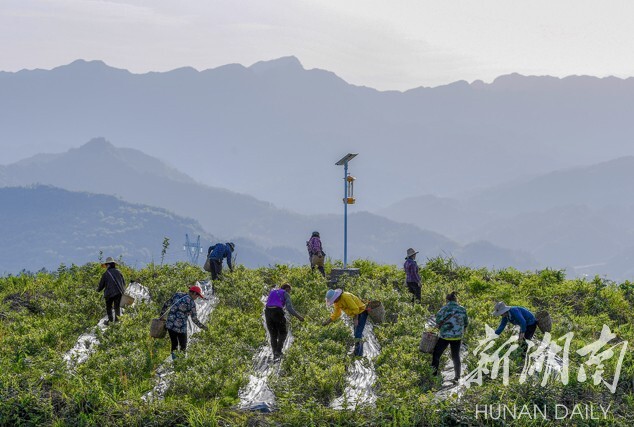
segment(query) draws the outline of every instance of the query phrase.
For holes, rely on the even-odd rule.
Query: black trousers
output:
[[[219,278],[222,273],[222,259],[220,260],[212,259],[210,260],[211,268],[211,272],[212,280],[218,280]]]
[[[114,310],[115,314],[114,319],[116,322],[121,315],[120,309],[120,305],[122,294],[118,294],[118,295],[108,298],[107,297],[105,301],[106,305],[106,310],[108,319],[111,323],[113,321],[113,317],[112,310],[114,304]]]
[[[533,337],[537,327],[537,323],[534,324],[529,326],[528,325],[525,332],[524,337],[526,340],[531,340]]]
[[[446,350],[447,346],[451,346],[451,356],[453,361],[455,376],[456,379],[460,378],[461,370],[460,354],[461,340],[446,340],[442,338],[439,338],[433,353],[432,362],[432,366],[434,374],[438,376],[438,370],[441,357],[445,350]]]
[[[177,350],[180,345],[180,351],[185,351],[187,346],[187,333],[179,333],[172,330],[168,329],[168,331],[171,343],[171,351],[173,352]]]
[[[265,312],[265,317],[266,325],[270,335],[271,345],[274,356],[278,356],[282,354],[282,350],[288,333],[285,315],[283,309],[278,307],[266,307]]]
[[[421,300],[421,287],[419,283],[413,282],[407,282],[408,289],[413,295],[413,300],[416,299],[420,302]]]

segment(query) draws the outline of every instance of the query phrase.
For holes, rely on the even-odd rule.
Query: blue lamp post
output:
[[[335,164],[344,166],[344,196],[343,200],[344,206],[344,251],[343,268],[346,269],[347,265],[347,208],[348,204],[355,204],[355,199],[353,196],[353,185],[355,178],[348,173],[348,162],[358,155],[358,153],[349,153]]]

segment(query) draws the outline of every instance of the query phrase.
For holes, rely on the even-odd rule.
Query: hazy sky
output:
[[[321,68],[333,71],[350,83],[385,89],[405,89],[420,86],[433,86],[461,79],[489,81],[499,75],[514,72],[563,76],[571,74],[612,75],[623,77],[634,75],[634,2],[630,0],[521,0],[390,0],[273,0],[0,0],[0,70],[15,71],[24,68],[50,68],[79,59],[100,59],[111,65],[136,72],[163,71],[184,66],[206,69],[229,63],[251,64],[258,61],[290,55],[296,55],[306,68]]]

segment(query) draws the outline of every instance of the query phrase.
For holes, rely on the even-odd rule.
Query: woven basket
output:
[[[380,323],[384,322],[385,318],[385,310],[383,304],[379,301],[370,301],[366,306],[369,315],[374,323]]]
[[[166,325],[166,321],[162,319],[158,318],[156,319],[152,319],[150,329],[150,336],[154,338],[163,338],[165,337],[167,332]]]
[[[550,316],[548,312],[546,311],[541,311],[537,313],[536,312],[537,325],[539,328],[543,333],[550,332],[551,332],[552,328],[552,321]]]
[[[421,341],[419,346],[419,350],[424,353],[433,353],[433,352],[438,341],[438,334],[431,332],[423,332]]]
[[[127,294],[123,294],[120,302],[120,306],[122,307],[126,307],[131,305],[135,302],[135,298]]]

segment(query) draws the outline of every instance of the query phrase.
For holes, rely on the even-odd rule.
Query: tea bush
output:
[[[342,411],[332,409],[329,404],[344,392],[347,369],[353,361],[350,351],[353,343],[350,327],[341,321],[323,327],[321,323],[330,314],[323,301],[329,284],[307,267],[274,266],[252,270],[239,266],[215,285],[218,303],[207,324],[210,329],[198,333],[189,345],[187,356],[174,361],[174,373],[164,398],[146,402],[141,398],[154,387],[156,372],[169,355],[169,341],[149,338],[149,324],[169,297],[197,280],[206,280],[207,274],[198,267],[185,263],[147,266],[139,270],[122,264],[123,275],[148,287],[152,301],[127,309],[120,322],[96,333],[100,343],[86,361],[70,370],[63,358],[81,334],[92,329],[104,315],[103,296],[94,291],[103,271],[99,264],[62,266],[55,272],[26,273],[0,278],[0,426],[26,426],[105,425],[120,426],[333,425],[360,426],[365,425],[422,426],[499,424],[480,420],[475,412],[475,404],[540,405],[587,403],[611,405],[608,420],[588,421],[588,425],[631,425],[634,421],[634,331],[632,316],[634,288],[630,282],[616,284],[604,279],[566,279],[563,271],[522,272],[512,269],[493,271],[458,266],[452,259],[435,258],[422,265],[422,304],[412,303],[401,267],[377,264],[364,259],[353,262],[361,276],[343,279],[340,286],[364,299],[381,299],[387,311],[386,322],[373,328],[382,351],[375,360],[377,405]],[[459,302],[466,307],[471,321],[463,342],[473,351],[484,336],[485,324],[495,328],[499,320],[490,315],[496,300],[526,307],[534,311],[548,310],[553,319],[553,337],[557,338],[574,331],[570,355],[571,367],[588,360],[573,351],[596,340],[604,323],[618,336],[614,343],[629,340],[617,390],[613,395],[604,385],[578,381],[574,370],[567,385],[552,380],[543,388],[534,377],[521,385],[518,379],[525,360],[518,353],[510,357],[510,384],[504,387],[499,379],[485,378],[482,385],[469,387],[460,398],[438,399],[435,393],[439,386],[430,369],[431,356],[418,353],[417,346],[428,321],[445,303],[445,295],[457,290]],[[271,288],[286,282],[291,283],[294,307],[307,321],[290,320],[294,342],[283,358],[279,373],[268,381],[277,398],[278,411],[267,415],[238,411],[239,390],[247,384],[254,356],[262,346],[268,345],[262,321],[263,299]],[[469,353],[463,365],[463,375],[477,367],[477,358]],[[605,378],[613,378],[615,359],[604,361]],[[516,425],[542,425],[536,420],[521,420]],[[502,344],[513,333],[506,331],[493,348]],[[574,420],[562,420],[563,425],[576,425]],[[327,264],[327,270],[341,263]]]

